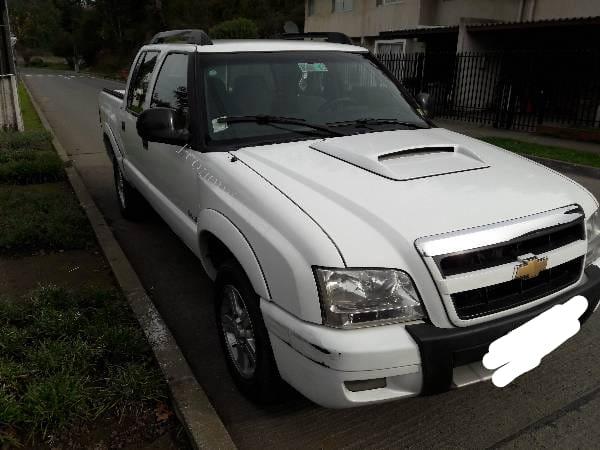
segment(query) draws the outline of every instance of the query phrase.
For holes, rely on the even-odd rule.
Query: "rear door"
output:
[[[144,109],[147,94],[160,53],[159,51],[153,50],[140,52],[130,79],[122,114],[121,127],[121,133],[127,156],[128,162],[138,171],[143,172],[142,164],[144,154],[147,150],[147,144],[138,136],[136,125],[138,117]],[[127,177],[135,183],[136,177]]]

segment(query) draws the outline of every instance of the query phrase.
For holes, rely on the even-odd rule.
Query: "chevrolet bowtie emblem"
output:
[[[515,268],[515,272],[514,279],[519,279],[524,280],[534,278],[538,276],[542,271],[546,269],[548,262],[548,257],[540,258],[532,254],[527,255],[518,258],[522,263]]]

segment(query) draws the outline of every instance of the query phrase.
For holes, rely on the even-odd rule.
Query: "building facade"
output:
[[[497,47],[493,40],[476,30],[471,32],[475,25],[514,24],[528,24],[578,18],[600,18],[600,0],[385,0],[305,0],[305,32],[330,31],[343,32],[359,43],[378,53],[405,53],[425,51],[428,46],[436,50],[476,51]],[[493,27],[485,29],[491,32]]]

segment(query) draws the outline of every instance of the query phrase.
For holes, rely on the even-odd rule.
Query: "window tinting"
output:
[[[145,54],[141,55],[136,66],[134,76],[128,93],[127,104],[127,108],[134,113],[138,114],[142,112],[146,95],[152,74],[158,58],[159,52],[146,52]]]
[[[308,122],[328,126],[364,118],[392,119],[424,126],[428,125],[412,107],[395,84],[367,54],[339,52],[282,52],[219,54],[208,54],[203,57],[203,74],[208,137],[209,143],[239,143],[249,140],[271,139],[277,136],[292,136],[299,127],[245,123],[235,123],[225,124],[218,120],[222,117],[268,115],[302,119]]]
[[[173,53],[167,56],[162,67],[157,79],[151,101],[151,107],[165,107],[174,109],[183,114],[187,114],[188,110],[187,72],[188,68],[188,54]]]

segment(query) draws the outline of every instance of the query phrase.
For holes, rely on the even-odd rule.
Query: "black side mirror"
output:
[[[139,135],[144,141],[175,145],[184,145],[188,143],[190,138],[184,115],[171,108],[157,107],[143,111],[137,119],[136,127]]]
[[[417,95],[417,102],[421,108],[426,118],[431,118],[431,97],[429,93],[421,92]]]

